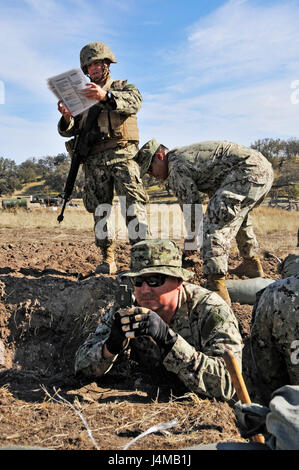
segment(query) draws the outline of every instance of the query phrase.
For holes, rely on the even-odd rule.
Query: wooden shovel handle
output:
[[[238,399],[244,404],[251,404],[251,402],[244,380],[238,364],[232,352],[228,349],[226,349],[223,357],[227,368],[230,374]],[[263,435],[260,434],[252,437],[253,441],[265,444],[265,440]]]

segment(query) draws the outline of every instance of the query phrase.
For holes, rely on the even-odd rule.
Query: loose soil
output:
[[[233,404],[200,397],[181,388],[172,388],[167,384],[148,376],[134,363],[123,357],[105,377],[91,382],[75,376],[73,371],[74,355],[78,347],[95,328],[101,316],[114,297],[117,287],[117,281],[109,275],[93,275],[95,266],[101,262],[101,253],[94,245],[93,234],[88,231],[67,231],[62,228],[52,231],[27,229],[21,233],[11,229],[0,229],[0,421],[1,425],[0,446],[34,446],[57,450],[121,450],[134,438],[152,426],[176,420],[177,424],[166,432],[156,432],[136,441],[129,449],[168,450],[179,449],[219,441],[243,441],[235,419]],[[240,323],[240,329],[245,342],[244,357],[244,373],[250,387],[250,381],[246,374],[246,363],[252,306],[234,303],[232,307]],[[119,271],[128,269],[129,246],[126,242],[117,244],[116,257]],[[194,283],[202,284],[202,262],[199,256],[193,256],[187,262],[187,268],[195,272]],[[262,260],[267,278],[280,279],[276,272],[277,260],[271,256]],[[232,255],[229,262],[232,268],[241,262],[237,255]],[[249,387],[252,398],[256,397],[254,389]]]

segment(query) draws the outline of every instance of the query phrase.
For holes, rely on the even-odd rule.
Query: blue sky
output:
[[[118,63],[111,66],[111,73],[114,79],[126,79],[137,86],[143,97],[143,106],[138,115],[141,145],[153,137],[170,148],[206,140],[228,140],[247,145],[258,139],[267,137],[282,138],[297,137],[299,130],[299,2],[294,0],[279,1],[257,0],[185,0],[63,0],[12,0],[0,3],[0,57],[1,61],[0,84],[0,156],[12,159],[18,164],[29,158],[53,155],[65,151],[64,139],[57,134],[58,113],[55,98],[47,88],[46,78],[79,66],[79,52],[84,45],[97,40],[106,42],[116,55]]]

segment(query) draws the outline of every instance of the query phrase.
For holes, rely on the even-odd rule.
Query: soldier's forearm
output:
[[[75,363],[75,373],[81,372],[83,374],[87,376],[95,376],[99,377],[103,375],[109,371],[112,366],[114,361],[117,356],[111,355],[106,355],[104,348],[105,348],[105,345],[101,344],[95,344],[90,348],[84,344],[79,349],[76,354]]]
[[[72,137],[74,134],[74,118],[71,118],[70,122],[68,124],[65,120],[63,116],[62,116],[58,123],[58,131],[61,136],[66,137]]]
[[[178,340],[165,358],[163,363],[167,370],[176,374],[188,389],[196,393],[226,400],[230,400],[234,394],[234,388],[229,374],[222,359],[223,358],[210,356],[198,351],[180,336],[178,336]]]
[[[129,114],[127,115],[136,114],[140,110],[142,102],[141,96],[139,92],[133,91],[117,91],[111,90],[114,100],[116,104],[116,108],[115,111],[120,113]]]

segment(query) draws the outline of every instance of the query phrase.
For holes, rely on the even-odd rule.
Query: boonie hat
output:
[[[132,277],[150,273],[159,273],[181,278],[185,281],[189,280],[193,276],[193,272],[186,269],[182,268],[182,258],[179,247],[172,241],[167,239],[155,239],[153,240],[144,240],[139,242],[132,246],[131,251],[131,255],[130,270],[122,274],[122,276]]]
[[[141,176],[144,176],[147,172],[151,164],[153,156],[154,156],[160,145],[159,141],[158,143],[153,137],[152,139],[142,146],[140,150],[137,153],[134,159],[135,160],[136,160],[140,167],[140,170]]]

